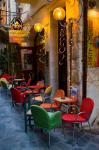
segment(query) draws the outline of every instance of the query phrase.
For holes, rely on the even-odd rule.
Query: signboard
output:
[[[14,43],[16,43],[21,44],[25,42],[28,36],[29,32],[25,30],[23,30],[23,24],[20,18],[14,17],[16,18],[13,18],[10,25],[9,36],[9,42]]]
[[[11,22],[10,25],[11,30],[22,30],[23,28],[23,24],[20,18],[14,17]]]
[[[25,42],[28,36],[29,32],[28,32],[24,30],[9,30],[9,42],[14,43],[22,44],[20,43]]]

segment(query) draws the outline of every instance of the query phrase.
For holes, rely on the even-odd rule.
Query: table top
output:
[[[27,90],[23,93],[26,95],[32,94],[32,90]]]
[[[54,100],[59,102],[62,103],[71,103],[72,102],[72,98],[67,97],[63,98],[59,97],[55,97],[57,98],[54,98]]]
[[[20,79],[16,78],[15,77],[14,81],[24,81],[26,79],[24,79],[18,78]]]
[[[36,85],[32,85],[28,87],[31,89],[37,89],[46,88],[46,86]]]

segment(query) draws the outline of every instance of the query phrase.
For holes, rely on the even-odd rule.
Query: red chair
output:
[[[55,110],[59,109],[60,105],[60,103],[53,100],[57,97],[64,97],[65,95],[65,94],[64,90],[60,89],[58,89],[55,94],[55,95],[52,99],[53,102],[49,103],[46,103],[46,102],[40,105],[42,107],[46,109],[57,109]]]
[[[31,80],[31,77],[30,77],[27,82],[26,84],[26,82],[22,82],[21,85],[16,87],[16,88],[20,90],[24,90],[27,89],[28,86],[30,86],[32,78]]]
[[[19,104],[19,103],[23,104],[24,103],[24,99],[25,93],[21,93],[18,89],[12,87],[11,90],[12,100],[12,104],[14,107],[14,104]]]
[[[2,77],[0,78],[4,78],[9,82],[12,77],[10,74],[4,74],[0,76]]]
[[[90,117],[94,106],[94,103],[92,99],[90,98],[84,98],[81,105],[80,110],[78,114],[63,114],[62,117],[62,121],[64,122],[68,122],[73,124],[73,129],[74,127],[73,134],[73,140],[74,140],[75,126],[77,124],[81,124],[82,127],[82,123],[88,122],[90,128],[91,130],[91,126],[89,122]],[[70,108],[72,106],[71,104]]]

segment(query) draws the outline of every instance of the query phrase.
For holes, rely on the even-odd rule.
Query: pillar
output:
[[[50,84],[52,85],[53,89],[52,95],[53,95],[58,87],[58,27],[57,22],[58,21],[54,20],[52,12],[51,11],[50,18],[50,40],[49,44],[50,42],[49,47],[50,47],[49,56],[49,66],[50,80]]]

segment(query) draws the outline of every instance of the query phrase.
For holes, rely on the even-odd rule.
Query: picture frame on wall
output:
[[[30,49],[22,49],[21,52],[21,58],[22,66],[22,70],[32,70],[32,50]]]

